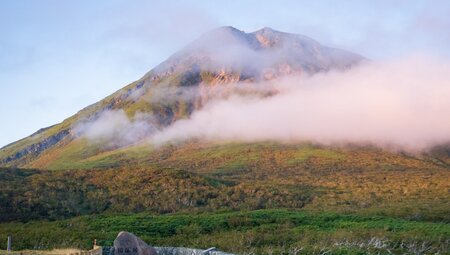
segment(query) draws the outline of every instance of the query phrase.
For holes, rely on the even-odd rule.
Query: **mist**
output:
[[[77,123],[73,128],[75,134],[79,137],[87,138],[87,140],[93,143],[97,143],[105,146],[106,147],[120,147],[140,142],[151,134],[155,133],[156,128],[152,123],[153,116],[148,114],[138,112],[134,116],[134,118],[130,119],[123,110],[106,110],[97,115],[99,116],[92,120],[85,120]]]
[[[245,142],[268,141],[291,142],[308,141],[327,145],[347,143],[366,144],[412,151],[422,151],[434,145],[450,141],[450,63],[445,60],[424,55],[416,55],[382,63],[376,62],[366,63],[346,71],[333,71],[309,76],[291,76],[252,86],[265,90],[269,86],[276,89],[277,95],[266,97],[238,94],[223,98],[216,98],[191,115],[189,119],[179,120],[163,130],[155,132],[150,139],[153,144],[163,144],[167,142],[182,141],[193,138],[215,141],[240,141]]]

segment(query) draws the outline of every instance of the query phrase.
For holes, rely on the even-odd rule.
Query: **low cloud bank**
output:
[[[211,101],[200,110],[193,113],[189,119],[178,121],[165,129],[155,132],[151,139],[152,143],[161,144],[171,141],[181,141],[192,138],[212,140],[228,140],[250,142],[272,140],[284,142],[309,141],[326,144],[341,143],[368,143],[380,146],[398,146],[407,150],[422,150],[436,144],[450,141],[450,62],[424,56],[415,56],[385,63],[368,63],[344,72],[330,72],[309,77],[289,77],[271,82],[270,86],[276,86],[278,93],[270,97],[257,97],[238,95]],[[261,89],[265,89],[267,84],[261,84]]]
[[[156,129],[152,123],[152,116],[147,114],[137,113],[131,121],[123,110],[108,110],[103,112],[94,120],[82,122],[75,125],[74,132],[78,135],[86,138],[92,142],[104,143],[108,147],[118,147],[128,145],[139,142],[155,132]]]

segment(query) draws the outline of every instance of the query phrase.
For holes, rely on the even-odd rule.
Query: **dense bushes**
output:
[[[226,182],[179,170],[158,170],[143,168],[135,169],[84,170],[51,172],[47,171],[12,169],[0,171],[1,175],[0,217],[1,221],[40,219],[48,219],[53,220],[88,214],[107,212],[138,212],[147,211],[157,213],[169,213],[186,210],[195,211],[209,211],[221,209],[257,209],[271,207],[302,207],[310,198],[299,191],[287,192],[281,187],[259,184],[251,185]]]
[[[84,216],[66,220],[50,222],[10,223],[0,224],[0,239],[5,239],[7,234],[12,234],[14,238],[14,249],[34,248],[47,249],[54,247],[73,247],[90,248],[93,239],[97,239],[98,244],[106,246],[111,245],[118,232],[125,230],[136,234],[152,245],[165,246],[180,246],[202,248],[214,246],[226,251],[239,253],[290,254],[297,250],[301,254],[317,254],[321,251],[333,251],[333,254],[374,254],[391,252],[395,254],[415,253],[420,254],[421,249],[431,253],[446,253],[449,248],[450,225],[442,223],[417,222],[383,217],[367,217],[330,213],[314,213],[303,210],[259,210],[253,211],[205,213],[198,214],[190,213],[156,216],[145,213],[130,215],[100,215]],[[0,243],[0,248],[4,248],[5,243]]]

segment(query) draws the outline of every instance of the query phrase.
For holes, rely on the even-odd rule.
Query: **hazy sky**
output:
[[[0,146],[24,137],[41,128],[60,122],[82,108],[99,100],[140,77],[180,48],[203,33],[218,26],[229,25],[245,31],[253,31],[266,26],[282,31],[303,34],[314,38],[323,44],[353,51],[375,60],[384,60],[414,53],[434,54],[450,59],[450,1],[381,1],[229,1],[172,1],[98,0],[94,1],[2,0],[0,4],[0,112],[1,116],[0,135]]]

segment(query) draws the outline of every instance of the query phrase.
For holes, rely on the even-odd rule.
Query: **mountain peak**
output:
[[[207,32],[206,34],[222,33],[226,33],[245,34],[264,34],[262,33],[270,34],[287,34],[287,33],[280,31],[274,29],[270,27],[264,27],[260,29],[253,32],[247,33],[232,26],[220,26]]]
[[[221,26],[219,27],[218,27],[210,31],[210,32],[215,31],[221,31],[236,32],[243,32],[238,29],[232,26]]]
[[[279,31],[269,27],[264,27],[260,29],[252,33],[258,34],[256,33],[285,33],[280,31]]]
[[[336,49],[329,48],[306,36],[278,31],[269,27],[264,27],[256,31],[247,33],[232,26],[222,26],[207,32],[168,59],[153,70],[153,74],[158,75],[182,71],[187,69],[207,69],[211,71],[224,70],[236,70],[255,73],[263,73],[267,69],[273,68],[278,69],[282,66],[289,66],[289,70],[296,70],[303,73],[312,73],[334,69],[345,69],[358,62],[363,58],[355,54]]]
[[[234,27],[230,26],[222,26],[211,30],[207,32],[198,39],[197,41],[200,40],[205,40],[205,38],[215,37],[234,36],[238,37],[246,34],[242,31]]]
[[[287,75],[302,75],[323,72],[333,69],[343,70],[349,68],[358,63],[365,58],[349,52],[324,46],[306,36],[278,31],[268,27],[252,32],[247,33],[231,26],[223,26],[207,32],[181,50],[177,52],[149,72],[142,78],[101,101],[86,108],[62,123],[41,131],[37,134],[7,146],[0,150],[0,165],[26,165],[33,161],[29,166],[41,166],[47,164],[47,153],[51,158],[58,148],[72,142],[77,143],[77,131],[84,122],[88,123],[93,120],[101,120],[106,118],[101,113],[119,109],[117,119],[126,119],[125,113],[131,116],[137,112],[145,113],[152,117],[152,125],[158,128],[167,126],[184,116],[188,116],[196,109],[209,100],[209,95],[202,94],[179,104],[169,104],[157,98],[167,98],[168,103],[174,100],[171,93],[173,88],[188,87],[199,88],[198,92],[209,86],[242,82],[254,82],[270,80]],[[136,131],[134,137],[139,138],[141,134]]]

